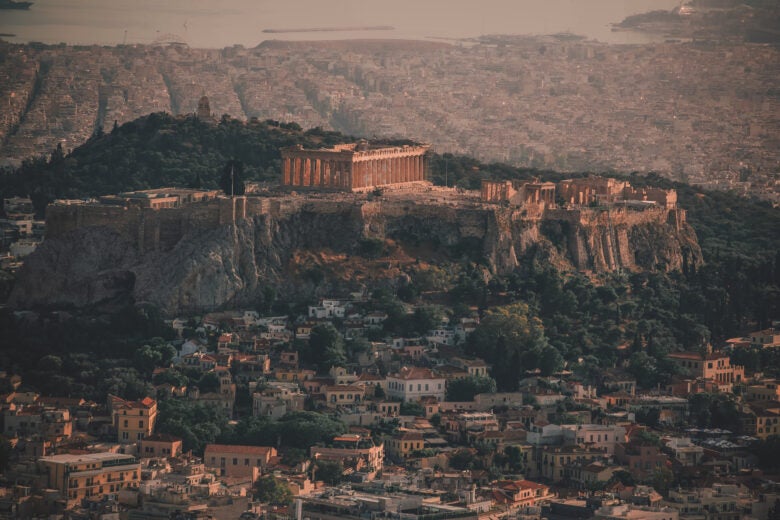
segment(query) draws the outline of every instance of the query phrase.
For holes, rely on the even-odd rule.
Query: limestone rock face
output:
[[[82,228],[68,233],[56,240],[46,241],[40,245],[40,251],[28,256],[19,274],[19,279],[9,298],[9,303],[16,306],[49,305],[53,306],[70,305],[78,307],[124,300],[131,294],[136,279],[131,267],[138,262],[137,252],[132,243],[116,232],[108,228]]]
[[[255,304],[263,287],[272,286],[284,297],[325,295],[346,282],[346,274],[339,272],[323,279],[301,277],[301,266],[291,270],[290,265],[324,251],[343,262],[362,254],[361,243],[369,239],[391,242],[421,261],[442,262],[477,261],[500,275],[513,271],[532,254],[539,255],[559,269],[593,271],[658,269],[676,270],[703,262],[696,235],[679,210],[652,209],[647,211],[582,209],[573,211],[553,210],[532,219],[516,208],[474,205],[465,207],[395,201],[320,201],[285,206],[269,204],[230,223],[195,225],[191,216],[182,224],[166,220],[167,229],[182,230],[181,235],[159,241],[150,249],[148,239],[139,245],[138,232],[126,222],[81,226],[52,235],[27,259],[8,302],[16,307],[55,305],[86,306],[122,302],[152,302],[169,315]],[[384,276],[365,276],[361,284],[381,284],[383,279],[406,276],[398,268],[398,258],[381,259]]]

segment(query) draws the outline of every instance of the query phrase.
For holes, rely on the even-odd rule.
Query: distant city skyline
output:
[[[426,0],[422,2],[399,0],[392,2],[341,0],[282,2],[278,0],[233,0],[222,2],[211,0],[195,0],[182,4],[173,0],[36,0],[30,11],[4,11],[0,23],[0,31],[8,41],[21,42],[115,45],[125,43],[149,44],[159,40],[178,39],[193,47],[218,48],[236,45],[251,47],[269,39],[298,40],[352,39],[356,38],[435,39],[471,38],[486,34],[548,34],[570,32],[609,43],[647,43],[663,37],[626,31],[614,32],[611,25],[630,15],[657,9],[673,9],[680,0],[487,0],[479,3],[469,0]],[[265,30],[281,30],[326,28],[330,31],[262,33]],[[356,30],[376,26],[391,27],[382,31]]]

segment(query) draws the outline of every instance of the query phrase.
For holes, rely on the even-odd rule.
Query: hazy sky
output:
[[[90,44],[149,43],[166,34],[173,34],[195,47],[221,47],[237,44],[253,46],[266,39],[326,39],[375,37],[382,38],[459,38],[490,34],[546,34],[568,31],[604,41],[637,43],[649,41],[651,37],[630,33],[612,31],[610,25],[631,14],[657,9],[670,9],[680,4],[677,0],[393,0],[211,0],[37,0],[29,11],[0,11],[0,32],[15,34],[13,41],[34,41]],[[393,31],[354,31],[265,34],[263,29],[351,28],[380,25],[393,26]]]

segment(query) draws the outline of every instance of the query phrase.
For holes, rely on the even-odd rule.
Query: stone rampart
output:
[[[234,212],[229,198],[193,204],[181,208],[169,208],[157,209],[114,206],[98,204],[72,205],[49,205],[46,212],[46,239],[56,238],[76,229],[91,227],[105,227],[113,230],[134,244],[141,253],[156,250],[167,250],[174,246],[187,233],[198,230],[209,229],[231,222]],[[236,199],[237,216],[245,219],[245,203]]]

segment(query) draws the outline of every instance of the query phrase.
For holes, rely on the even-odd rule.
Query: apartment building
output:
[[[134,488],[138,486],[141,478],[140,464],[134,456],[114,453],[97,453],[76,455],[66,454],[42,457],[38,461],[38,468],[41,474],[42,483],[47,488],[59,490],[67,502],[67,507],[71,507],[80,503],[82,499],[92,497],[100,497],[110,493],[114,493],[124,488]]]

